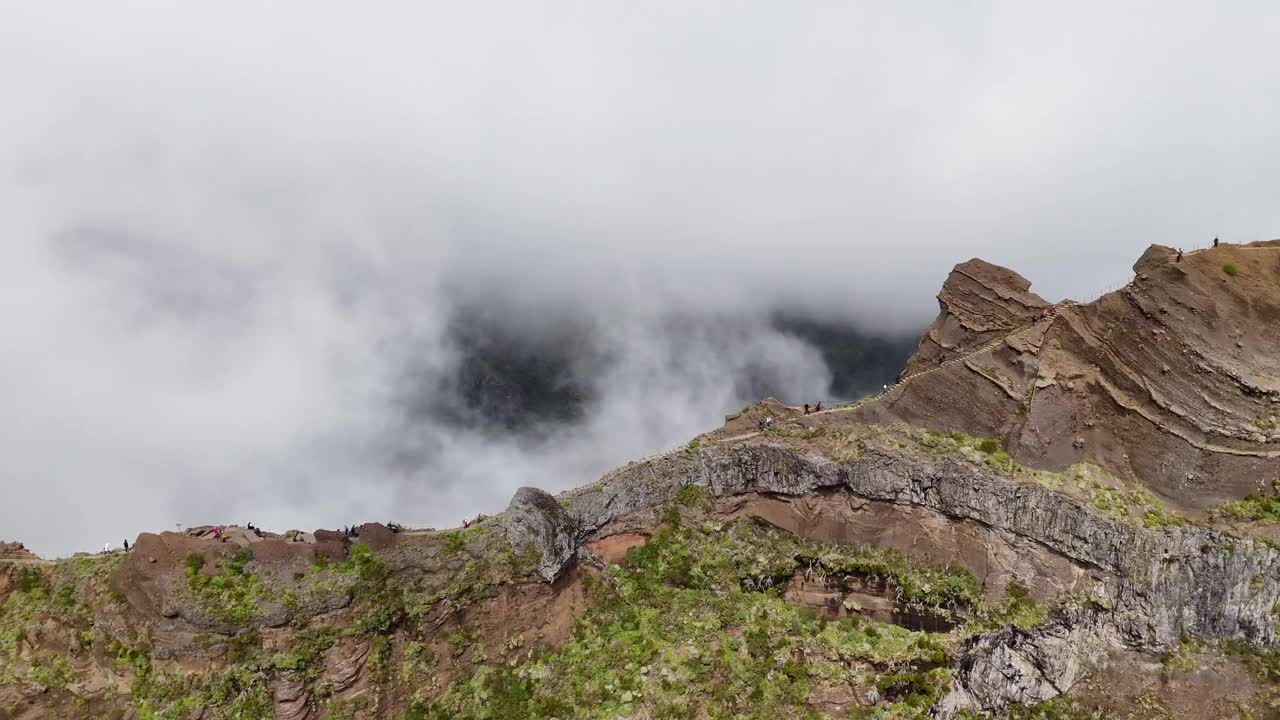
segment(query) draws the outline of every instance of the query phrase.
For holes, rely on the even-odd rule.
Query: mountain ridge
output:
[[[524,487],[503,513],[458,530],[400,530],[373,523],[343,532],[274,534],[235,528],[141,534],[131,550],[44,564],[19,546],[0,549],[0,718],[107,717],[131,718],[846,717],[1219,717],[1228,710],[1265,718],[1280,693],[1271,670],[1280,617],[1280,534],[1266,509],[1280,457],[1280,240],[1186,253],[1155,244],[1135,263],[1132,283],[1088,303],[1044,301],[1019,274],[976,259],[956,265],[939,294],[940,312],[894,386],[877,396],[813,414],[768,399],[727,417],[723,427],[558,496]]]

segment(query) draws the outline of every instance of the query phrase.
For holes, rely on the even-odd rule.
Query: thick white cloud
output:
[[[1280,161],[1275,84],[1280,56],[1269,34],[1280,16],[1269,4],[1137,3],[999,4],[553,3],[177,3],[120,1],[92,4],[28,3],[10,8],[0,26],[0,396],[0,534],[58,554],[181,522],[238,522],[307,527],[389,517],[437,525],[499,507],[521,483],[560,488],[584,482],[612,463],[682,441],[742,401],[739,380],[765,364],[775,381],[802,396],[823,394],[831,376],[812,349],[767,327],[768,313],[785,306],[879,330],[916,329],[933,315],[936,288],[952,264],[977,255],[1022,271],[1046,297],[1087,296],[1122,279],[1144,245],[1263,239],[1278,233]],[[443,334],[455,305],[492,308],[526,329],[592,322],[614,361],[594,379],[605,390],[574,432],[549,443],[452,431],[394,410],[407,372],[433,376],[458,361]],[[685,315],[721,332],[670,336],[669,322]],[[385,460],[415,446],[412,466]]]

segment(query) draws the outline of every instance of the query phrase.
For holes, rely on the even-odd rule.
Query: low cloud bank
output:
[[[301,3],[189,5],[127,0],[66,14],[50,4],[26,3],[0,27],[0,85],[7,90],[0,125],[0,534],[57,555],[184,523],[249,521],[272,528],[331,526],[377,518],[439,526],[503,506],[517,485],[568,488],[620,462],[683,442],[764,393],[794,401],[852,395],[892,373],[937,308],[932,296],[953,264],[977,255],[1020,271],[1044,297],[1088,297],[1117,282],[1149,242],[1183,246],[1275,236],[1280,165],[1276,94],[1263,92],[1280,70],[1271,6],[1208,12],[1200,5],[935,8],[837,6],[802,10],[752,2],[692,9],[685,3],[550,9],[481,3],[386,3],[375,9]]]

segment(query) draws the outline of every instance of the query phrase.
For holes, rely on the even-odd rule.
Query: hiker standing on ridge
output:
[[[807,402],[803,406],[803,414],[807,416],[810,412],[810,406]]]
[[[1215,236],[1213,243],[1213,248],[1217,248],[1219,244],[1219,238]]]
[[[127,539],[125,539],[123,543],[123,548],[125,552],[129,552],[129,543]]]
[[[819,412],[822,411],[822,401],[818,401],[815,408],[815,412]]]
[[[1183,257],[1183,250],[1179,249],[1177,255],[1176,260],[1175,262],[1179,263],[1182,261]]]

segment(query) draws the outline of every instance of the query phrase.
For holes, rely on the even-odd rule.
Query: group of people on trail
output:
[[[359,533],[357,527],[358,526],[344,526],[343,531],[343,535],[347,538],[358,537]]]
[[[823,405],[822,401],[818,401],[812,408],[807,402],[803,406],[803,414],[808,415],[812,413],[821,412],[823,409]]]
[[[1058,316],[1058,305],[1053,305],[1049,307],[1043,308],[1038,321],[1044,321],[1053,319]]]

